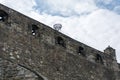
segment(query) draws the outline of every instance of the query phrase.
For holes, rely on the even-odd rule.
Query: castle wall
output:
[[[19,64],[23,65],[31,70],[38,73],[38,75],[42,75],[44,76],[40,76],[47,80],[120,80],[118,72],[118,65],[115,66],[113,65],[118,63],[112,59],[112,57],[106,54],[88,46],[84,44],[74,40],[63,34],[58,32],[47,26],[34,20],[23,15],[13,10],[8,8],[1,5],[0,4],[0,9],[1,9],[8,13],[8,19],[4,21],[0,21],[0,52],[1,52],[0,56],[3,60],[7,60],[13,62],[13,64]]]

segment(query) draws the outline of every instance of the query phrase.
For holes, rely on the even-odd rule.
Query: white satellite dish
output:
[[[61,30],[62,26],[61,24],[55,24],[54,23],[53,28],[58,31]]]

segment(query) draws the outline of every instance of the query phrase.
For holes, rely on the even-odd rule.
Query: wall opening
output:
[[[95,59],[97,63],[99,63],[103,64],[103,60],[101,55],[100,54],[96,54],[96,59]]]
[[[56,40],[56,44],[57,44],[63,47],[67,47],[65,45],[65,43],[62,37],[57,37]]]
[[[77,52],[83,56],[85,56],[84,49],[83,47],[79,46],[78,50],[79,51]]]
[[[8,15],[5,11],[1,10],[0,11],[0,21],[4,21],[3,22],[7,20],[8,19]]]
[[[33,24],[32,27],[32,35],[36,35],[38,31],[39,27],[38,26]]]

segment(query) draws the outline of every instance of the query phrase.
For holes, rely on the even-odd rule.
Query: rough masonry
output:
[[[0,80],[120,80],[120,64],[118,64],[116,60],[115,49],[109,46],[102,52],[75,40],[53,29],[48,26],[30,18],[14,10],[0,4]]]

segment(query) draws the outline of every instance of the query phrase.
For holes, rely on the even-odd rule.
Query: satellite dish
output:
[[[61,24],[55,24],[54,23],[53,28],[58,31],[61,30],[62,26]]]

